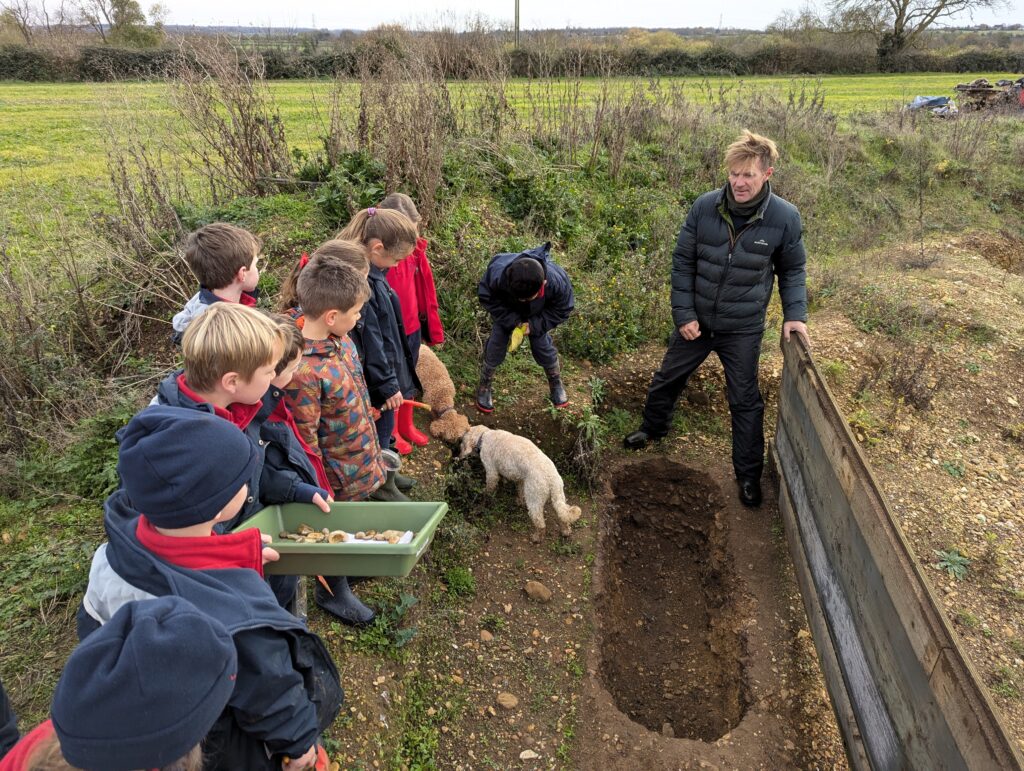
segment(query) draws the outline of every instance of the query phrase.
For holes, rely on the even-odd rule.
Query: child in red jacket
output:
[[[413,253],[387,272],[387,282],[398,296],[401,305],[404,327],[412,353],[414,367],[417,362],[420,342],[433,346],[444,343],[444,333],[438,310],[438,303],[432,270],[426,255],[427,239],[419,236]],[[397,432],[401,438],[420,446],[427,444],[429,437],[416,429],[413,420],[413,407],[409,404],[402,404],[397,415]],[[415,204],[409,196],[402,193],[391,193],[379,204],[378,208],[398,210],[404,214],[420,229],[421,217]]]

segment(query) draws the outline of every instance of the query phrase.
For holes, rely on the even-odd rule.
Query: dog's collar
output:
[[[449,412],[455,409],[454,405],[450,405],[440,410],[441,411],[432,410],[433,415],[435,419],[439,419]]]
[[[477,442],[474,449],[474,452],[479,453],[481,449],[483,439],[486,435],[486,432],[482,433]]]

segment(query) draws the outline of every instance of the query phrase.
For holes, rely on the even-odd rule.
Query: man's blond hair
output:
[[[773,140],[745,129],[742,133],[727,149],[725,156],[726,169],[731,169],[738,166],[746,166],[751,160],[756,160],[763,172],[774,165],[779,157],[778,149]]]
[[[200,392],[211,392],[226,373],[235,372],[245,381],[250,381],[259,368],[277,364],[284,342],[284,331],[269,317],[260,311],[238,304],[220,302],[214,304],[189,324],[182,341],[184,360],[185,378],[189,387]]]

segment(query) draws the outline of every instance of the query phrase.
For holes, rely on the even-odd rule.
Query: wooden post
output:
[[[515,0],[514,29],[514,45],[515,49],[518,49],[520,45],[520,5],[519,0]]]

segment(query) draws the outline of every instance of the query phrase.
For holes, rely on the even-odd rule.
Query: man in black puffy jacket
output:
[[[800,214],[794,206],[773,193],[769,181],[779,154],[773,140],[745,131],[727,150],[728,183],[721,189],[704,194],[694,202],[679,235],[673,255],[671,302],[673,319],[679,334],[674,334],[660,368],[649,385],[642,426],[623,440],[628,449],[641,449],[649,439],[667,435],[674,406],[689,377],[711,352],[717,353],[724,367],[732,423],[733,461],[741,502],[750,507],[760,505],[764,447],[763,419],[764,405],[758,385],[758,363],[767,310],[776,274],[784,314],[783,337],[787,341],[794,332],[807,342],[805,260]]]

